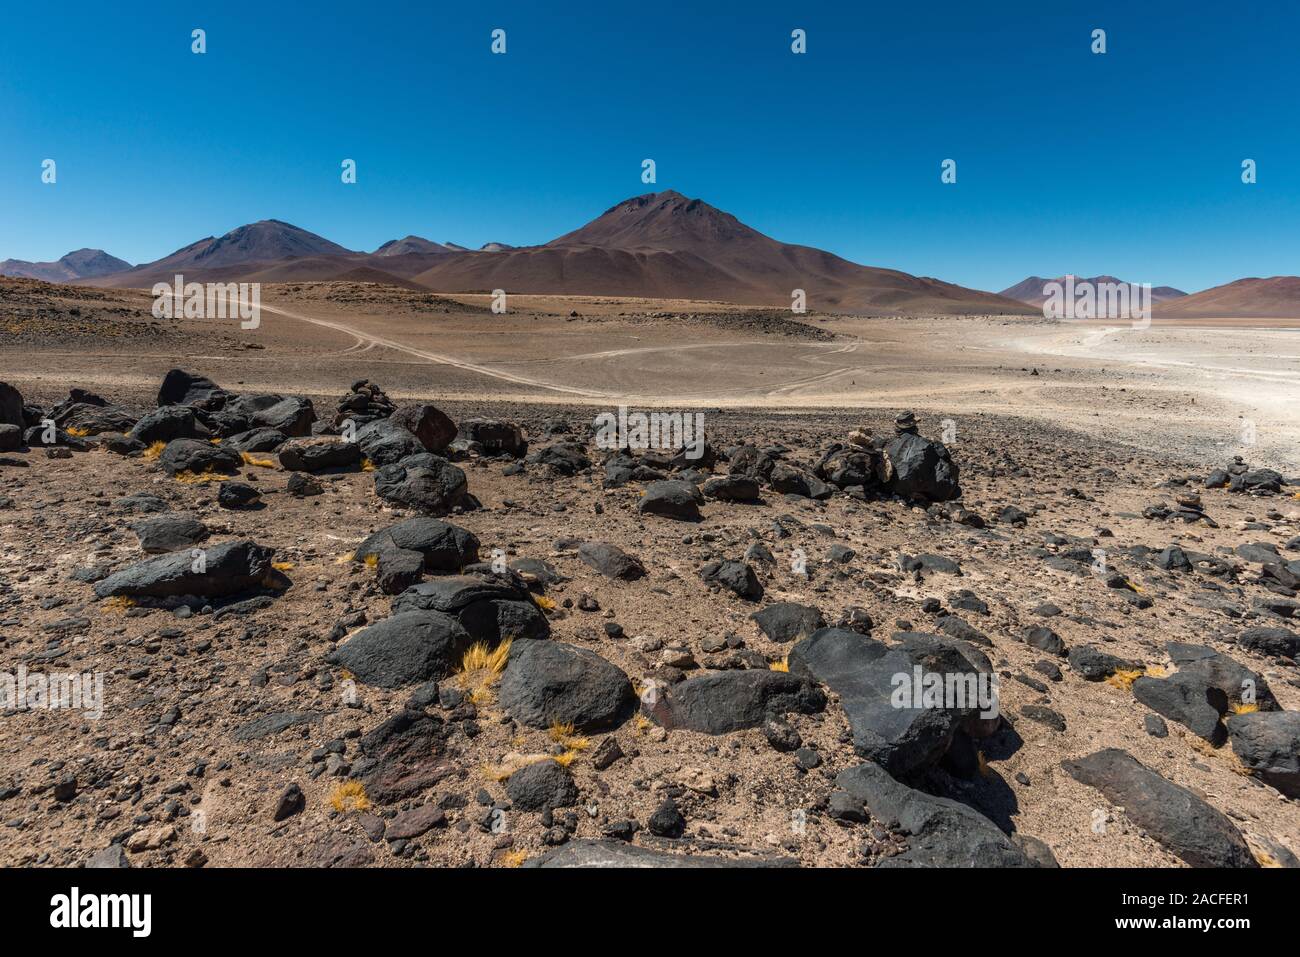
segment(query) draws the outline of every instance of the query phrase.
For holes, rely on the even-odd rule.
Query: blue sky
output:
[[[822,247],[855,261],[997,290],[1029,275],[1103,274],[1196,290],[1245,276],[1300,273],[1300,5],[1291,3],[1051,2],[954,3],[584,2],[361,4],[318,0],[310,6],[270,2],[9,4],[0,38],[0,256],[47,261],[81,246],[101,247],[132,262],[152,260],[194,240],[262,218],[280,218],[359,250],[411,233],[464,244],[544,242],[587,221],[625,197],[668,187],[705,200],[778,239]],[[490,31],[507,30],[507,54],[490,54]],[[807,30],[808,53],[790,53],[790,31]],[[39,182],[44,158],[58,161],[58,184]],[[1090,53],[1091,30],[1107,30],[1107,54]],[[657,161],[658,184],[641,184],[641,160]],[[339,182],[344,158],[358,162],[357,185]],[[208,53],[190,53],[190,32],[206,29]],[[940,163],[957,160],[957,184],[940,183]],[[1258,183],[1240,182],[1244,158],[1258,161]]]

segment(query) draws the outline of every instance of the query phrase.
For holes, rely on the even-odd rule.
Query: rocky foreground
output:
[[[995,419],[709,413],[700,453],[609,447],[592,427],[592,410],[399,405],[366,380],[334,399],[232,393],[198,374],[173,369],[150,405],[75,390],[40,407],[0,382],[0,681],[7,679],[0,747],[0,863],[78,866],[333,865],[624,866],[1296,866],[1300,842],[1300,600],[1300,480],[1241,462],[1175,463],[1036,426]],[[47,707],[30,675],[102,675],[102,710]],[[898,676],[950,676],[996,692],[996,700],[898,699]]]

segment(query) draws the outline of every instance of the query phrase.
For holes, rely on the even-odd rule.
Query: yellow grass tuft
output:
[[[362,472],[374,472],[376,467],[372,461],[363,457],[360,467]]]
[[[87,437],[91,434],[89,429],[83,427],[73,426],[69,426],[64,430],[66,434],[72,437],[81,438]]]
[[[149,445],[147,449],[142,454],[142,458],[146,461],[155,461],[159,458],[166,446],[166,443],[162,441],[155,441]]]
[[[368,568],[373,569],[377,568],[378,562],[378,553],[370,553],[365,556],[364,563]]]
[[[1230,704],[1230,709],[1234,715],[1254,713],[1259,711],[1259,707],[1257,703],[1238,702]]]
[[[230,480],[232,476],[209,470],[202,472],[196,472],[187,470],[176,473],[175,478],[178,483],[190,485],[204,484],[211,482],[220,482]]]
[[[295,566],[293,562],[283,561],[278,562],[272,562],[272,568],[281,572],[287,572],[292,570]]]
[[[509,638],[496,645],[495,649],[489,648],[486,643],[476,643],[469,648],[463,657],[457,679],[459,687],[466,692],[473,703],[479,704],[490,699],[492,686],[498,679],[505,668],[512,642]]]
[[[1129,691],[1137,678],[1143,676],[1145,669],[1140,668],[1136,669],[1120,669],[1104,680],[1106,684],[1124,691]]]
[[[543,595],[537,595],[533,598],[536,604],[545,611],[551,611],[557,608],[558,604],[553,600]]]
[[[334,559],[334,564],[341,565],[349,564],[355,560],[355,552],[347,552],[340,555]]]
[[[329,795],[328,800],[333,809],[340,813],[346,813],[350,811],[363,812],[370,808],[371,804],[362,782],[355,780],[348,780],[337,785]]]
[[[215,437],[208,440],[210,444],[215,446],[220,445],[223,439],[219,437]]]
[[[547,731],[551,740],[561,745],[566,749],[565,753],[555,758],[556,761],[567,767],[579,754],[590,746],[590,739],[576,734],[574,726],[571,722],[562,723],[554,722]]]
[[[257,458],[252,453],[246,452],[241,452],[240,454],[243,462],[248,465],[264,468],[276,468],[276,464],[273,460],[266,458]]]
[[[1156,665],[1146,667],[1145,674],[1146,676],[1159,678],[1167,677],[1169,674],[1168,670],[1162,666]]]
[[[518,868],[528,859],[528,855],[527,851],[520,849],[515,849],[502,854],[499,859],[502,867],[507,868]]]
[[[634,726],[636,733],[641,734],[645,733],[652,726],[652,722],[643,714],[637,714],[634,719]]]
[[[780,660],[769,664],[769,670],[784,673],[789,672],[788,655]]]
[[[111,597],[105,601],[103,607],[107,609],[119,612],[123,612],[137,605],[136,600],[128,596],[119,595]]]

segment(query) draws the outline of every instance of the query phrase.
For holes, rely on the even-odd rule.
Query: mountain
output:
[[[1276,276],[1269,278],[1245,278],[1196,293],[1174,301],[1161,304],[1155,311],[1156,318],[1300,318],[1300,276]]]
[[[1041,307],[1047,298],[1044,289],[1048,283],[1057,282],[1064,284],[1066,277],[1062,276],[1052,279],[1032,276],[1000,292],[1002,296]],[[1186,296],[1187,293],[1169,286],[1152,287],[1152,303],[1158,303]],[[1125,282],[1112,276],[1098,276],[1085,279],[1075,276],[1075,284],[1085,282],[1096,284],[1105,282],[1120,284]]]
[[[30,262],[12,259],[0,261],[0,275],[38,279],[51,282],[63,282],[84,278],[96,278],[131,269],[131,264],[108,254],[104,250],[84,248],[69,253],[54,262]]]
[[[236,228],[220,237],[206,237],[153,262],[140,265],[126,272],[114,274],[102,285],[136,287],[148,286],[157,281],[170,281],[178,274],[198,280],[218,270],[228,270],[222,279],[235,278],[229,272],[230,267],[247,268],[254,264],[268,264],[290,259],[317,256],[340,257],[364,257],[315,234],[279,220],[263,220]]]
[[[886,314],[981,313],[1032,314],[1028,306],[1003,297],[897,271],[859,265],[815,248],[781,243],[741,223],[736,217],[672,190],[631,198],[614,206],[593,221],[542,246],[444,257],[412,279],[439,292],[480,291],[498,288],[524,293],[613,295],[642,297],[715,299],[751,305],[789,306],[795,289],[805,289],[808,308]]]
[[[885,315],[964,314],[1033,315],[1035,308],[1008,298],[894,270],[859,265],[819,249],[782,243],[749,227],[730,214],[671,190],[624,200],[584,226],[541,246],[518,247],[488,242],[480,251],[410,236],[384,244],[374,254],[351,252],[317,235],[273,219],[240,227],[220,238],[204,238],[161,259],[102,279],[100,285],[146,287],[181,274],[191,281],[321,281],[362,276],[437,292],[482,292],[498,288],[521,294],[590,295],[718,300],[748,305],[790,307],[794,290],[804,290],[808,309]]]
[[[449,251],[449,247],[414,235],[410,235],[400,240],[390,240],[378,248],[372,255],[382,257],[386,257],[410,254],[425,254]]]

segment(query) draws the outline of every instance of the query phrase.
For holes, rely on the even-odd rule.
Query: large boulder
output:
[[[194,409],[187,406],[174,405],[161,407],[146,414],[133,425],[128,433],[129,436],[147,445],[157,442],[168,442],[182,438],[196,438],[207,439],[213,434],[205,422]]]
[[[426,452],[441,453],[457,437],[457,426],[447,415],[433,405],[425,403],[412,403],[398,406],[389,419],[395,424],[404,428],[415,436]]]
[[[912,433],[902,433],[886,443],[884,449],[885,473],[890,491],[906,498],[928,501],[945,501],[959,497],[961,492],[958,480],[958,468],[945,446]]]
[[[740,475],[729,475],[712,478],[706,481],[700,490],[705,497],[725,501],[756,502],[760,500],[761,490],[758,482],[748,476]]]
[[[516,720],[535,729],[570,724],[579,732],[603,731],[617,726],[631,716],[636,706],[636,697],[627,675],[620,669],[592,651],[556,641],[518,640],[511,645],[507,666],[500,680],[499,698],[502,708]]]
[[[203,549],[198,557],[187,551],[171,553],[131,565],[94,584],[96,597],[161,598],[179,596],[222,597],[260,588],[281,589],[289,583],[272,565],[273,549],[244,540],[223,543]]]
[[[916,790],[897,781],[879,765],[867,763],[846,770],[835,777],[836,786],[870,811],[872,817],[886,827],[907,834],[907,849],[901,853],[884,859],[876,866],[941,868],[1032,867],[1038,865],[1025,852],[985,816],[963,804]]]
[[[385,688],[394,688],[444,677],[453,672],[474,641],[454,617],[435,611],[412,610],[400,612],[361,630],[326,656],[327,662],[343,667],[362,683]]]
[[[846,446],[836,443],[826,450],[814,468],[814,474],[819,478],[842,489],[858,486],[870,489],[878,484],[884,470],[883,461],[878,451],[855,446]]]
[[[395,464],[406,458],[427,451],[416,436],[402,425],[387,419],[376,419],[358,430],[355,436],[356,442],[365,458],[377,467]]]
[[[703,497],[699,489],[690,482],[678,480],[653,481],[646,487],[638,504],[638,511],[644,514],[653,514],[688,521],[698,521],[700,517],[699,504],[703,503]]]
[[[700,575],[705,582],[725,588],[740,598],[749,601],[759,601],[764,593],[764,589],[752,567],[744,561],[736,560],[711,561],[701,568]]]
[[[1263,655],[1293,658],[1300,656],[1300,635],[1287,629],[1270,627],[1258,627],[1244,630],[1237,640],[1239,646],[1247,650]]]
[[[7,424],[22,428],[26,425],[23,414],[24,403],[22,395],[17,389],[5,382],[0,382],[0,424]]]
[[[607,577],[629,581],[643,577],[646,573],[645,567],[637,557],[627,553],[615,545],[601,542],[583,542],[578,549],[578,557],[585,563]]]
[[[642,697],[646,710],[662,727],[716,735],[761,726],[768,716],[793,712],[810,714],[822,711],[827,703],[824,693],[806,678],[789,673],[767,670],[733,670],[689,678],[665,689],[656,688]]]
[[[490,455],[506,455],[518,458],[526,454],[528,445],[519,426],[508,421],[471,418],[460,423],[457,439],[458,444],[463,443],[467,449]]]
[[[311,400],[299,397],[288,397],[276,394],[260,394],[256,395],[239,395],[227,400],[220,411],[233,422],[236,418],[247,422],[246,428],[273,428],[291,437],[306,437],[312,435],[312,425],[317,419]]]
[[[260,427],[237,433],[222,439],[222,446],[236,452],[261,453],[273,452],[288,441],[289,437],[276,429]]]
[[[768,606],[751,615],[764,635],[774,642],[785,643],[806,638],[827,625],[821,613],[817,608],[790,602],[779,602]]]
[[[851,727],[855,751],[897,777],[928,769],[945,756],[959,730],[971,736],[984,736],[997,726],[998,705],[992,667],[987,657],[963,641],[924,633],[899,633],[900,643],[890,646],[851,630],[826,627],[795,645],[788,656],[789,672],[821,682],[838,695]],[[936,676],[942,693],[926,695]]]
[[[1173,854],[1192,867],[1223,868],[1252,868],[1258,865],[1242,835],[1227,817],[1192,792],[1170,781],[1143,765],[1121,749],[1109,748],[1076,760],[1063,760],[1060,765],[1071,777],[1099,791],[1113,804],[1124,808],[1125,816]]]
[[[205,377],[179,369],[172,369],[167,372],[159,390],[157,401],[160,407],[177,405],[196,406],[209,409],[219,408],[230,394]]]
[[[204,524],[192,516],[179,514],[170,514],[144,519],[130,526],[139,540],[143,552],[151,554],[160,554],[192,548],[208,538],[209,532]]]
[[[278,455],[281,466],[289,471],[318,472],[333,469],[352,469],[360,464],[361,452],[357,444],[328,436],[319,436],[311,438],[298,438],[290,440],[278,448]]]
[[[446,514],[456,507],[469,504],[466,475],[460,468],[437,456],[427,454],[404,459],[401,463],[380,467],[374,474],[375,489],[378,496],[388,503],[436,515]]]
[[[506,639],[545,639],[550,635],[549,622],[534,602],[524,582],[516,576],[502,575],[456,575],[437,578],[411,586],[396,597],[393,603],[393,611],[432,610],[454,616],[474,640],[492,645]]]
[[[235,474],[243,464],[242,458],[237,452],[198,439],[180,438],[167,443],[159,458],[159,463],[167,474],[175,476],[181,473],[204,474]]]
[[[578,802],[579,792],[572,775],[567,768],[550,758],[527,765],[511,774],[505,785],[506,794],[514,808],[522,811],[531,812],[574,806]]]
[[[363,562],[387,549],[415,550],[424,556],[425,568],[432,572],[456,572],[479,559],[479,540],[474,534],[462,528],[430,517],[421,516],[402,521],[371,534],[353,551],[354,560]]]
[[[53,417],[57,426],[78,435],[98,435],[106,433],[128,433],[135,425],[137,421],[136,417],[123,408],[89,403],[75,403],[66,407]]]
[[[1262,780],[1290,798],[1300,798],[1300,712],[1288,711],[1260,712],[1231,715],[1227,721],[1227,729],[1234,751],[1245,766]]]

